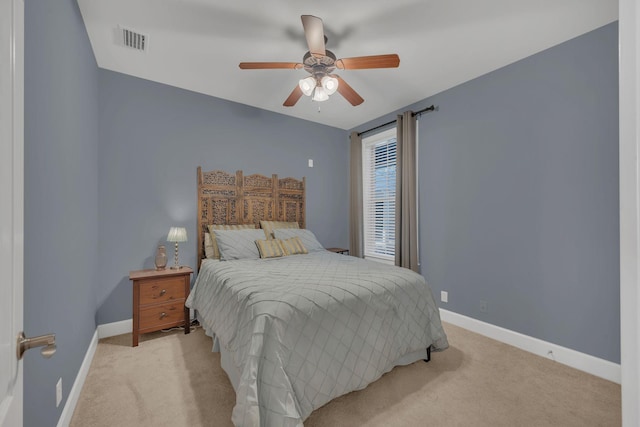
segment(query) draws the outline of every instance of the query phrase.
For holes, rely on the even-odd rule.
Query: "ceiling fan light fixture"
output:
[[[326,90],[321,86],[317,86],[314,91],[312,98],[312,101],[315,101],[320,102],[325,101],[329,99],[329,96]]]
[[[331,95],[337,91],[338,85],[339,84],[337,79],[333,77],[327,75],[322,78],[321,83],[321,84],[325,91],[327,95]]]
[[[311,76],[308,77],[300,80],[299,82],[299,86],[303,93],[307,96],[311,96],[316,86],[316,79]]]

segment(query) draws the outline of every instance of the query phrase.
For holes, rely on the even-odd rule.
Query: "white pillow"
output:
[[[257,247],[255,241],[259,239],[264,239],[264,232],[260,229],[244,229],[240,230],[215,230],[215,237],[220,254],[220,260],[252,259],[259,259],[260,255]]]
[[[310,252],[316,252],[325,250],[321,243],[317,239],[315,235],[310,230],[306,229],[274,229],[273,231],[275,238],[283,240],[288,239],[294,237],[299,237],[301,240],[305,248]]]

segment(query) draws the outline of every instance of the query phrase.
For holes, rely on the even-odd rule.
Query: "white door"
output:
[[[23,0],[0,0],[0,269],[1,273],[0,278],[0,427],[20,427],[23,423],[23,393],[22,362],[16,357],[16,347],[17,337],[23,326],[23,148],[23,57],[24,7]]]

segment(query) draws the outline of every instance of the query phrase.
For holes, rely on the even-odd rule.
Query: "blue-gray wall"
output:
[[[95,330],[98,217],[97,207],[98,127],[98,71],[76,0],[30,0],[25,2],[25,216],[24,221],[25,243],[24,266],[24,329],[29,336],[56,332],[57,352],[52,359],[43,359],[37,349],[25,353],[24,425],[29,427],[54,426],[57,422]],[[55,408],[55,385],[60,376],[63,383],[63,400],[59,408]]]
[[[442,308],[618,363],[620,359],[618,167],[618,84],[617,23],[613,23],[405,108],[416,111],[434,103],[440,109],[419,118],[419,189],[421,269],[439,299],[440,290],[449,291],[449,303],[440,303]],[[362,131],[395,117],[390,114],[356,128]],[[480,300],[487,301],[488,312],[480,312]]]
[[[99,277],[97,323],[102,324],[131,318],[132,291],[128,276],[130,270],[153,267],[153,258],[157,244],[167,244],[170,256],[172,247],[165,240],[170,226],[186,226],[190,241],[180,245],[181,263],[194,267],[196,260],[196,168],[201,165],[204,170],[220,169],[232,172],[240,169],[246,173],[274,174],[307,179],[307,225],[325,246],[343,246],[347,244],[348,186],[348,144],[345,131],[101,69],[99,73],[100,135],[99,158]],[[307,159],[314,159],[314,168],[307,167]]]

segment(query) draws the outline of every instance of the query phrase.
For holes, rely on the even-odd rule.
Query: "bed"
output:
[[[409,270],[330,252],[321,247],[311,232],[305,229],[305,180],[251,175],[245,177],[241,170],[232,175],[221,171],[203,172],[198,168],[198,263],[199,273],[186,305],[198,311],[198,318],[206,333],[213,338],[213,351],[221,351],[221,363],[237,394],[231,421],[238,427],[277,426],[301,426],[311,412],[338,396],[363,388],[394,367],[428,358],[431,350],[444,350],[448,345],[432,293],[422,276]],[[274,230],[275,237],[302,236],[309,253],[269,258],[244,255],[227,259],[229,238],[233,242],[244,239],[248,242],[259,235],[259,229],[217,232],[223,260],[204,258],[204,243],[209,224],[229,225],[258,224],[262,220],[296,223],[298,230]]]

